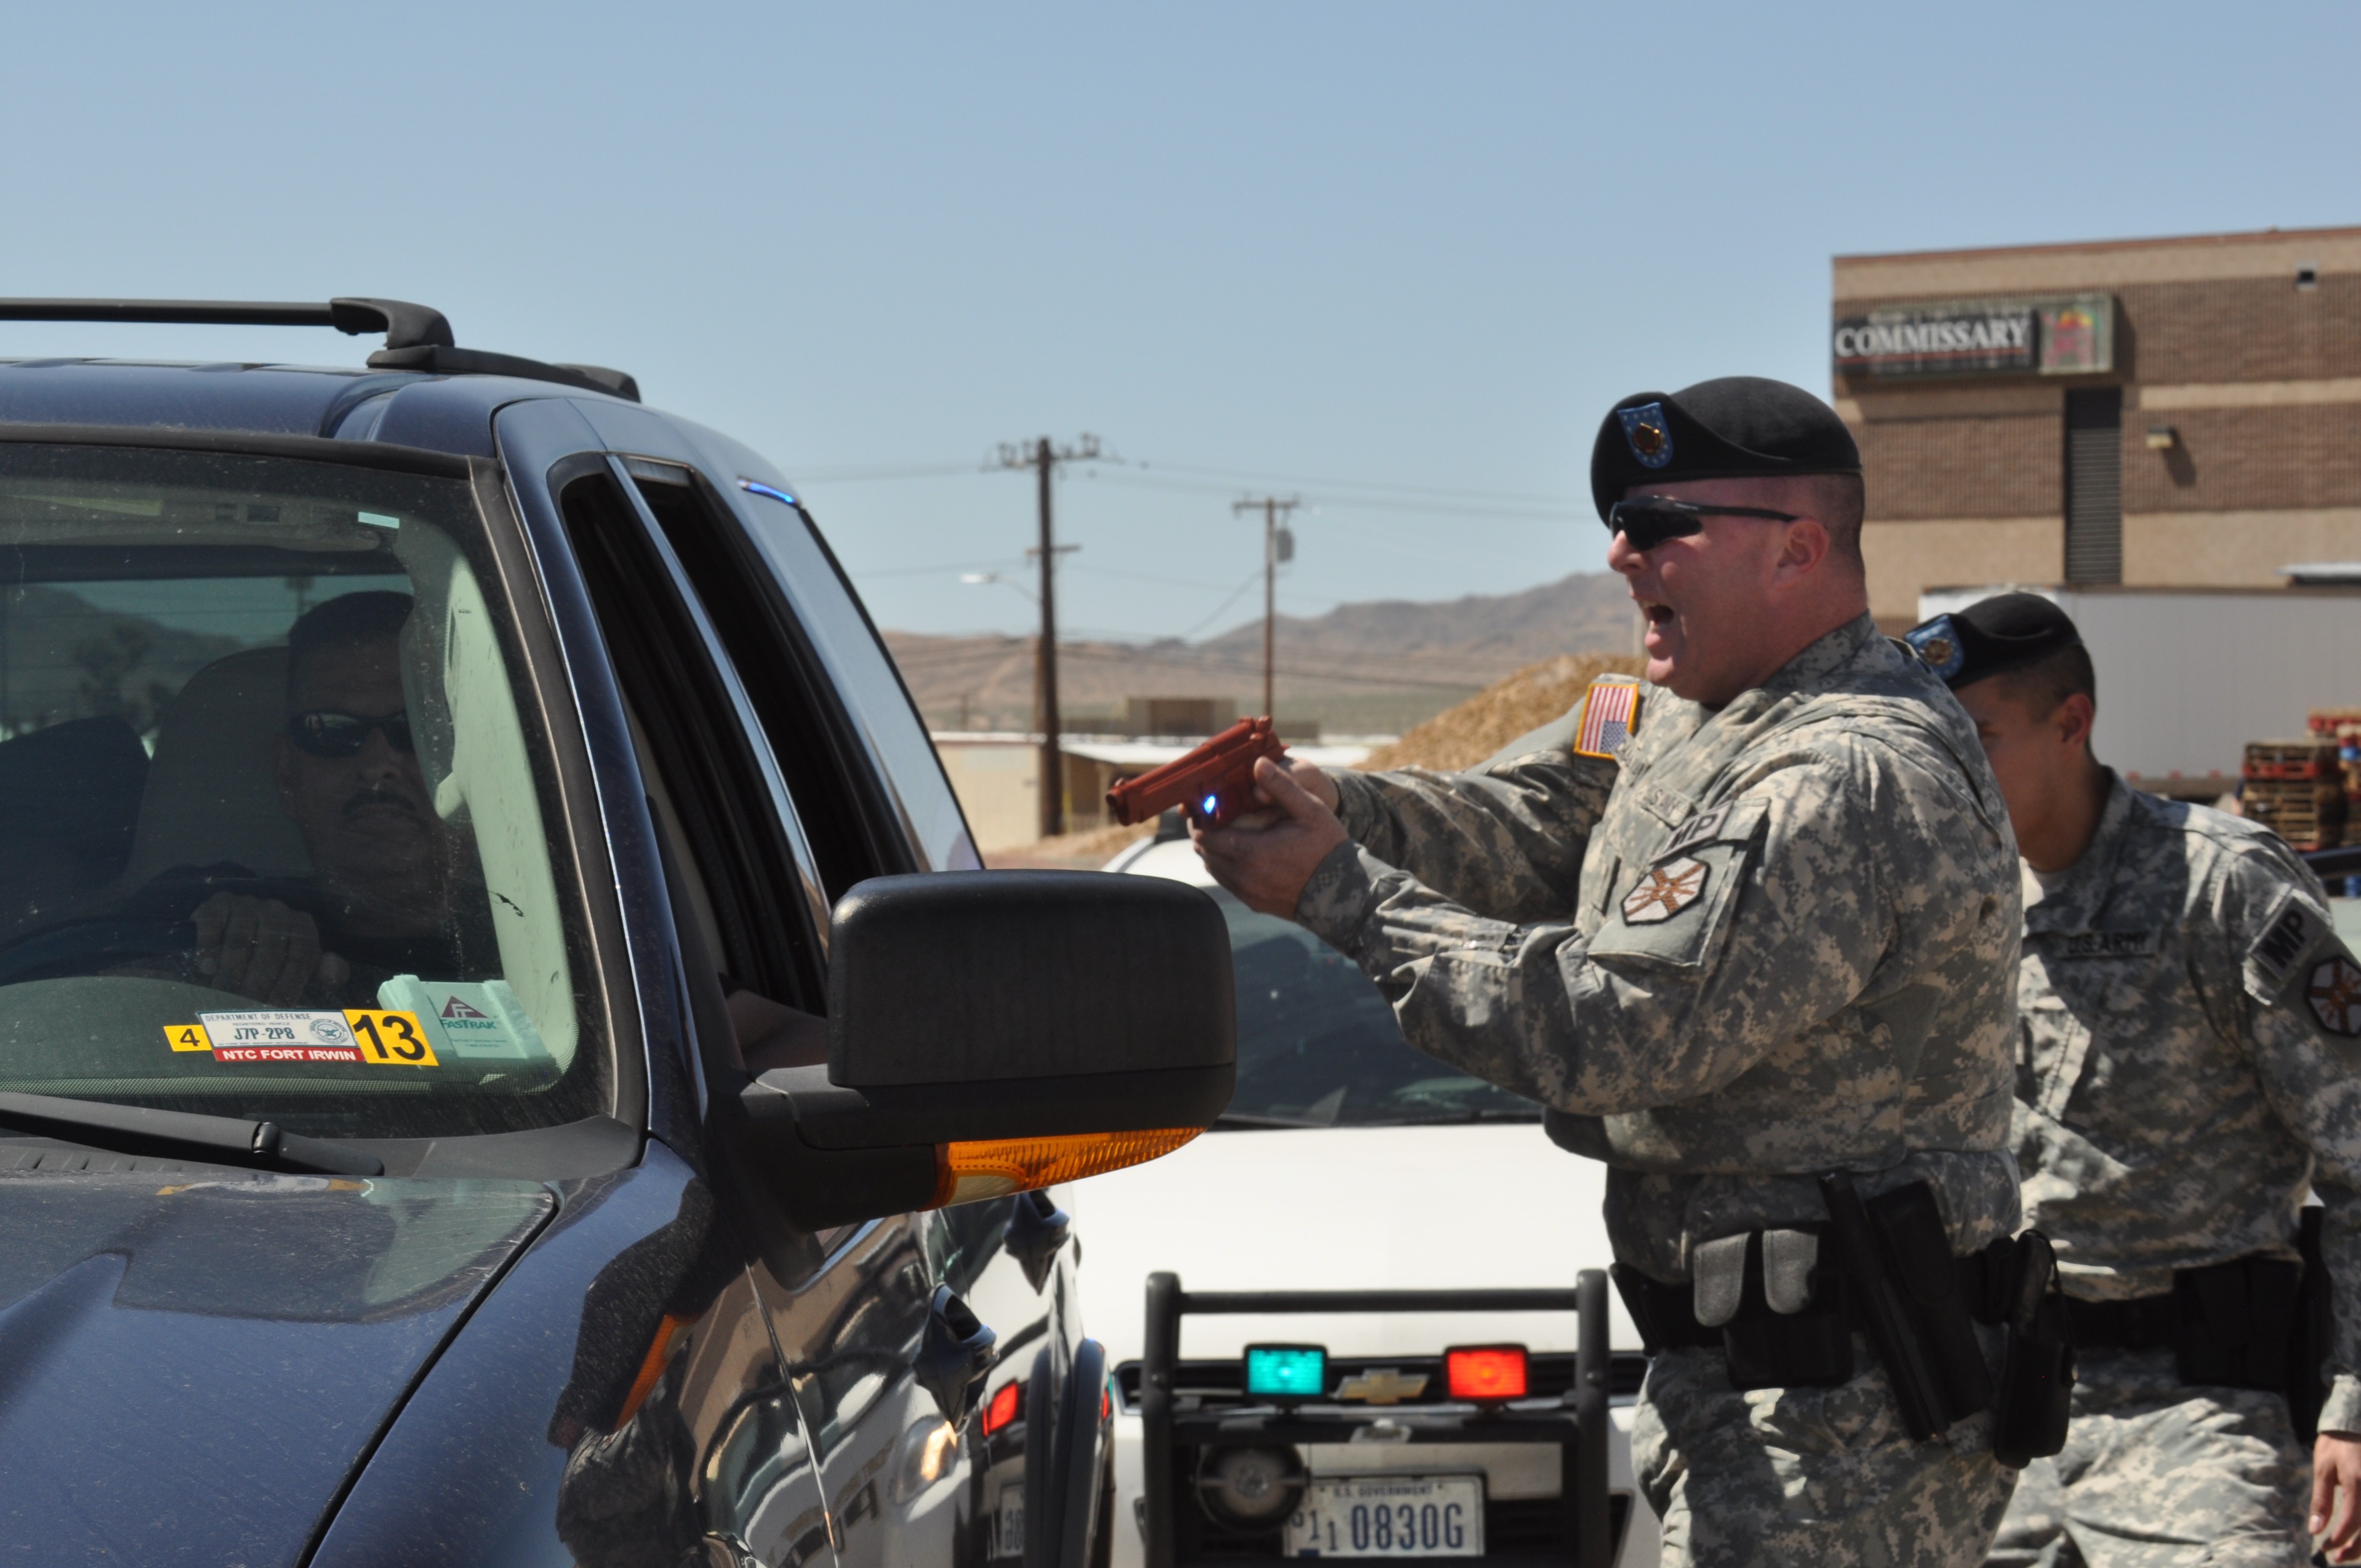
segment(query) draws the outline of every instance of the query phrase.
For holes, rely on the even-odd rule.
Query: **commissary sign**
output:
[[[2107,370],[2111,365],[2113,300],[2103,295],[1938,303],[1892,307],[1836,320],[1831,352],[1838,374],[1872,377],[1982,374],[2069,374]]]

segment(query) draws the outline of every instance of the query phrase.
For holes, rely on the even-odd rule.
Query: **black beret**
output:
[[[1633,485],[1699,479],[1862,472],[1859,451],[1850,433],[1829,405],[1800,388],[1762,377],[1729,377],[1700,382],[1675,393],[1644,392],[1622,399],[1606,417],[1594,445],[1590,480],[1600,516]]]
[[[2065,612],[2051,600],[2037,594],[2016,592],[1987,598],[1957,612],[1936,616],[1904,635],[1929,668],[1953,690],[2037,662],[2056,652],[2082,644],[2078,630]]]

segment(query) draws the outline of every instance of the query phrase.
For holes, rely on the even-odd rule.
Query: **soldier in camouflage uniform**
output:
[[[2320,883],[2278,837],[2239,817],[2135,791],[2092,757],[2093,667],[2070,619],[2045,598],[2014,593],[1927,622],[1908,636],[1977,719],[2019,836],[2026,878],[2014,1142],[2026,1179],[2026,1220],[2055,1242],[2072,1309],[2081,1365],[2067,1449],[2027,1468],[1990,1561],[2012,1564],[2304,1563],[2340,1490],[2350,1497],[2361,1463],[2361,973],[2334,933]],[[2332,1349],[2295,1339],[2298,1215],[2308,1184],[2323,1201],[2322,1234],[2338,1321]],[[2302,1416],[2321,1398],[2314,1501],[2302,1440],[2279,1389],[2293,1389]],[[2349,1549],[2356,1531],[2346,1521],[2331,1546]]]
[[[1628,400],[1608,416],[1594,452],[1593,492],[1614,533],[1609,555],[1648,619],[1649,688],[1595,685],[1579,711],[1467,773],[1323,774],[1302,764],[1257,770],[1275,817],[1198,836],[1213,875],[1254,908],[1295,918],[1357,961],[1393,1002],[1407,1038],[1425,1052],[1543,1102],[1557,1142],[1609,1166],[1607,1221],[1620,1266],[1685,1305],[1700,1255],[1728,1258],[1828,1219],[1815,1174],[1847,1169],[1871,1193],[1930,1183],[1953,1249],[1964,1255],[2016,1228],[2019,1180],[2006,1145],[2019,887],[2004,808],[1964,715],[1921,663],[1875,632],[1857,549],[1862,497],[1853,442],[1825,403],[1784,384],[1736,378]],[[1691,1343],[1657,1346],[1633,1426],[1634,1460],[1675,1563],[1971,1564],[1980,1561],[2015,1478],[1992,1457],[1990,1417],[1968,1416],[1928,1442],[1910,1440],[1880,1364],[1839,1319],[1851,1365],[1816,1387],[1736,1387],[1699,1291]],[[1683,502],[1612,509],[1628,495]]]

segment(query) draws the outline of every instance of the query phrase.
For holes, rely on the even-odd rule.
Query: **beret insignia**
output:
[[[1622,901],[1621,908],[1626,925],[1644,925],[1663,922],[1695,902],[1702,894],[1708,878],[1708,869],[1702,861],[1684,857],[1649,869],[1642,882]]]
[[[2314,967],[2306,988],[2306,998],[2323,1028],[2333,1035],[2347,1037],[2361,1036],[2361,969],[2341,952]]]
[[[1938,679],[1949,680],[1959,673],[1965,662],[1965,650],[1949,615],[1939,615],[1905,633],[1903,637]]]
[[[1643,467],[1653,470],[1662,469],[1671,463],[1674,455],[1674,446],[1666,416],[1661,403],[1653,401],[1637,407],[1617,411],[1628,443],[1635,458]]]

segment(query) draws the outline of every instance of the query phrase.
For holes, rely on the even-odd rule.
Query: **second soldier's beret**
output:
[[[1726,377],[1697,383],[1675,393],[1642,392],[1623,399],[1609,412],[1594,444],[1590,481],[1600,517],[1631,486],[1708,478],[1773,477],[1862,472],[1859,450],[1849,429],[1828,403],[1798,387],[1761,377]]]
[[[1947,685],[1955,690],[1990,677],[2030,665],[2056,652],[2082,644],[2077,628],[2062,609],[2040,594],[2015,592],[1989,597],[1958,611],[1934,617],[1905,633],[1904,639]]]

